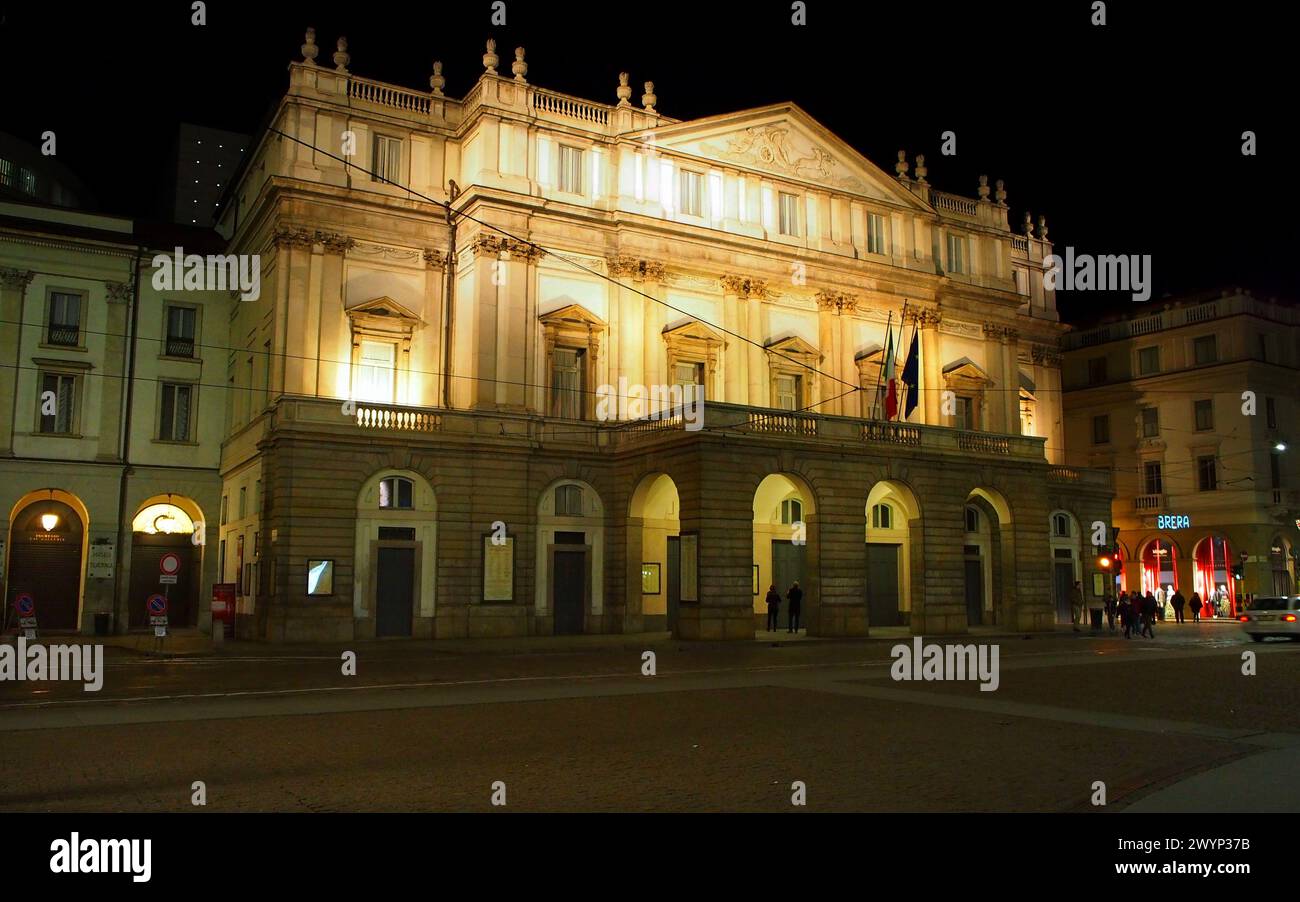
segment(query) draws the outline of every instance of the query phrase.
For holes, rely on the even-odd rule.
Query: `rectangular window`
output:
[[[1155,437],[1159,436],[1160,432],[1158,408],[1154,407],[1146,407],[1141,409],[1142,436],[1146,438]]]
[[[1159,349],[1158,345],[1140,349],[1138,353],[1138,369],[1139,375],[1150,375],[1158,373],[1160,369]]]
[[[6,159],[0,159],[0,187],[7,187],[11,188],[15,186],[15,167],[13,163]]]
[[[956,406],[955,425],[959,428],[972,431],[975,427],[974,422],[974,399],[966,396],[958,396],[955,398]]]
[[[778,374],[775,379],[776,387],[776,408],[790,410],[798,410],[801,406],[801,388],[802,376],[790,374]]]
[[[867,216],[867,252],[884,255],[887,251],[886,225],[884,216],[871,212]]]
[[[75,422],[75,409],[76,377],[64,374],[46,373],[42,375],[42,389],[38,404],[40,412],[40,432],[47,434],[73,434]]]
[[[167,441],[189,441],[192,416],[193,386],[188,384],[161,383],[162,395],[159,434],[159,439]]]
[[[225,526],[227,522],[228,506],[228,495],[223,495],[221,500],[220,511],[220,525]]]
[[[584,388],[583,377],[584,349],[558,348],[553,351],[551,416],[569,419],[581,419],[584,410],[583,399]]]
[[[394,343],[362,340],[360,344],[355,375],[355,396],[360,400],[384,403],[393,403],[396,349]]]
[[[1195,339],[1193,347],[1195,364],[1202,365],[1217,362],[1217,337],[1213,335],[1206,335]]]
[[[1149,461],[1144,464],[1144,488],[1145,494],[1152,495],[1161,494],[1163,490],[1162,481],[1162,466],[1160,462],[1153,462]]]
[[[682,169],[680,173],[680,189],[679,208],[681,213],[693,216],[703,216],[703,187],[704,179],[703,174]]]
[[[1196,431],[1206,431],[1214,429],[1213,406],[1213,402],[1211,398],[1204,400],[1198,400],[1194,402],[1194,419]]]
[[[401,140],[376,134],[373,148],[372,169],[376,181],[384,181],[396,184],[400,181]]]
[[[192,308],[168,305],[167,310],[167,329],[165,349],[165,356],[190,358],[194,356],[195,342],[196,310]]]
[[[782,192],[779,195],[779,220],[778,227],[780,234],[790,236],[798,236],[798,195]]]
[[[36,176],[34,172],[25,168],[20,168],[20,181],[19,188],[25,193],[32,195],[36,195]]]
[[[958,235],[950,234],[947,236],[948,268],[949,272],[958,273],[963,273],[967,272],[965,256],[965,237]]]
[[[1110,432],[1109,427],[1110,419],[1108,414],[1093,417],[1093,444],[1108,444],[1110,441]]]
[[[577,194],[582,194],[582,149],[576,148],[560,144],[559,151],[559,173],[558,186],[560,191]]]
[[[722,219],[724,214],[724,183],[723,174],[714,172],[709,174],[709,194],[711,219],[716,222]]]
[[[1093,385],[1103,384],[1107,381],[1108,371],[1107,358],[1103,357],[1096,357],[1088,360],[1088,384]]]
[[[693,404],[697,396],[703,401],[704,364],[696,362],[674,364],[674,384],[682,386],[682,399],[684,404]]]
[[[47,343],[54,345],[77,347],[80,342],[81,295],[73,293],[51,292],[49,302],[49,319],[47,333]]]
[[[555,492],[555,515],[560,516],[583,516],[583,506],[582,487],[574,485],[565,485],[557,488]]]
[[[1269,429],[1277,429],[1277,416],[1275,398],[1271,397],[1265,397],[1266,415],[1266,424]]]
[[[1217,487],[1217,474],[1215,456],[1209,456],[1197,457],[1198,487],[1200,491],[1214,491]]]

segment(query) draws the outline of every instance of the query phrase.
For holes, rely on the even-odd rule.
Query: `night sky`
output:
[[[807,26],[791,25],[790,2],[670,3],[507,2],[507,27],[491,26],[489,0],[418,4],[265,3],[208,2],[206,26],[192,26],[190,2],[75,5],[0,2],[0,127],[36,144],[46,128],[57,132],[59,159],[85,180],[105,212],[168,219],[175,134],[180,121],[252,133],[287,86],[286,64],[297,58],[306,26],[315,25],[325,65],[340,33],[349,37],[352,73],[427,91],[432,59],[444,60],[448,95],[461,97],[479,76],[484,39],[495,36],[506,75],[516,44],[526,46],[530,83],[612,104],[619,70],[629,70],[637,102],[643,80],[654,80],[663,114],[686,119],[792,100],[890,174],[898,148],[925,154],[933,186],[974,198],[979,173],[1006,180],[1015,230],[1027,210],[1046,215],[1057,252],[1153,255],[1155,305],[1165,296],[1237,286],[1295,301],[1295,56],[1293,31],[1271,3],[1207,5],[1110,2],[1105,27],[1091,26],[1091,0],[1042,3],[836,3],[808,0]],[[1135,306],[1127,295],[1061,294],[1064,317],[1085,320],[1108,308],[1128,312]],[[1258,156],[1241,155],[1241,133],[1249,128],[1257,134]],[[957,156],[940,156],[941,132],[957,132]]]

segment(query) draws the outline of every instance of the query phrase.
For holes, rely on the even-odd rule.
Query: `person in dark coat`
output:
[[[1120,598],[1118,611],[1125,639],[1131,638],[1131,633],[1134,621],[1134,602],[1136,598],[1141,597],[1135,593],[1131,596],[1124,592]]]
[[[1171,604],[1174,610],[1176,623],[1181,623],[1185,622],[1183,613],[1186,600],[1179,590],[1176,589],[1171,599]]]
[[[1192,612],[1193,622],[1200,622],[1200,611],[1204,605],[1198,593],[1194,592],[1189,601],[1188,605]]]
[[[767,631],[777,631],[779,623],[779,607],[781,599],[775,585],[772,583],[766,596],[767,612]]]
[[[803,597],[803,593],[799,585],[798,581],[795,581],[787,593],[786,598],[789,603],[788,624],[788,632],[795,633],[799,632],[799,621],[801,610],[801,602]]]
[[[1154,624],[1156,616],[1157,606],[1156,598],[1152,592],[1148,592],[1143,600],[1142,611],[1142,628],[1139,636],[1148,636],[1154,639]]]
[[[1104,608],[1110,632],[1115,632],[1115,622],[1117,607],[1117,603],[1115,597],[1108,591],[1104,599]]]

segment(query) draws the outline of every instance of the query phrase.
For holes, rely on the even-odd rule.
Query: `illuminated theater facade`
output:
[[[262,297],[232,305],[222,505],[243,515],[224,522],[224,582],[238,582],[241,634],[277,640],[671,631],[683,638],[751,638],[761,626],[767,586],[805,588],[804,622],[811,635],[861,635],[878,626],[905,626],[918,633],[962,633],[973,625],[1043,630],[1059,619],[1059,565],[1090,586],[1089,523],[1109,520],[1110,486],[1104,474],[1063,466],[1058,316],[1041,272],[1052,247],[1040,222],[1012,232],[1003,184],[982,179],[975,199],[934,190],[922,157],[880,169],[790,102],[681,122],[658,112],[652,85],[610,84],[610,104],[558,94],[532,85],[522,48],[504,64],[489,45],[482,74],[462,100],[447,96],[440,64],[422,92],[353,75],[345,48],[326,63],[311,35],[289,73],[289,88],[228,197],[221,223],[234,253],[262,255]],[[900,375],[915,334],[920,403],[904,418],[887,422],[876,403],[890,325]],[[612,396],[646,397],[653,391],[703,408],[602,404]]]

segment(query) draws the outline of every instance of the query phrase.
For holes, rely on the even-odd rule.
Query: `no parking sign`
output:
[[[147,599],[146,607],[149,614],[151,624],[155,629],[155,636],[162,637],[166,635],[168,623],[168,600],[162,594],[153,594]]]
[[[30,593],[19,593],[14,600],[14,607],[19,619],[19,625],[25,632],[27,638],[35,638],[37,626],[34,598]]]

